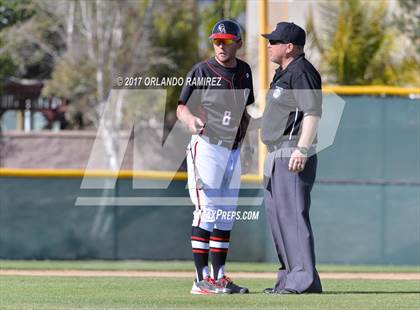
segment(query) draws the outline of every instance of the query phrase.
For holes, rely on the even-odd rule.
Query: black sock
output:
[[[222,230],[214,229],[210,236],[210,250],[212,269],[212,275],[215,280],[217,280],[222,277],[223,277],[224,273],[224,267],[229,247],[230,231],[226,231]],[[218,276],[220,271],[220,277]]]
[[[208,268],[209,247],[209,243],[210,231],[205,230],[199,227],[192,226],[192,230],[191,237],[192,250],[196,271],[197,280],[198,282],[208,275],[209,275]]]

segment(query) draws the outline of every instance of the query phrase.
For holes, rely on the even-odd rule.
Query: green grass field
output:
[[[134,260],[112,261],[97,260],[87,261],[75,261],[25,260],[0,260],[0,269],[24,269],[47,270],[62,270],[66,269],[89,270],[134,270],[157,271],[191,271],[193,267],[192,261],[144,261]],[[321,272],[420,272],[420,266],[367,265],[334,265],[318,264],[317,269]],[[278,269],[278,265],[271,263],[256,263],[234,262],[228,262],[228,270],[234,272],[273,272]]]
[[[260,293],[262,289],[272,285],[273,281],[265,279],[239,279],[238,283],[248,286],[252,293],[248,295],[194,296],[189,294],[192,282],[191,278],[153,278],[91,277],[9,276],[0,276],[0,309],[170,309],[289,309],[420,309],[420,282],[411,280],[323,280],[325,293],[318,295],[300,295],[296,296],[266,295]],[[95,262],[0,261],[0,269],[39,269],[128,270],[191,270],[192,262]],[[400,267],[360,266],[320,266],[321,271],[386,272],[418,272],[418,267]],[[273,271],[274,264],[257,264],[231,263],[229,271]]]

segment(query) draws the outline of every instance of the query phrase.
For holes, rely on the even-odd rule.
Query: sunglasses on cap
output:
[[[270,45],[286,44],[289,43],[282,40],[269,40]]]
[[[212,40],[214,45],[218,46],[222,44],[223,42],[223,45],[231,45],[237,42],[238,41],[236,41],[232,39],[223,39],[217,38]]]

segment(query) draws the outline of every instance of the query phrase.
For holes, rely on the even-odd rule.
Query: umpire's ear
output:
[[[238,40],[236,44],[237,44],[237,48],[240,49],[242,46],[242,40],[240,40],[242,39]]]

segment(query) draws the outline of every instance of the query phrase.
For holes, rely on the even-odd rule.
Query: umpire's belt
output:
[[[297,145],[297,141],[295,140],[285,140],[287,141],[282,141],[276,144],[266,144],[268,152],[270,152],[270,153],[282,148],[287,148],[296,147]]]
[[[224,147],[233,150],[238,148],[240,144],[238,141],[233,142],[233,143],[222,140],[212,137],[210,137],[205,135],[201,135],[202,138],[208,142],[212,144]]]

